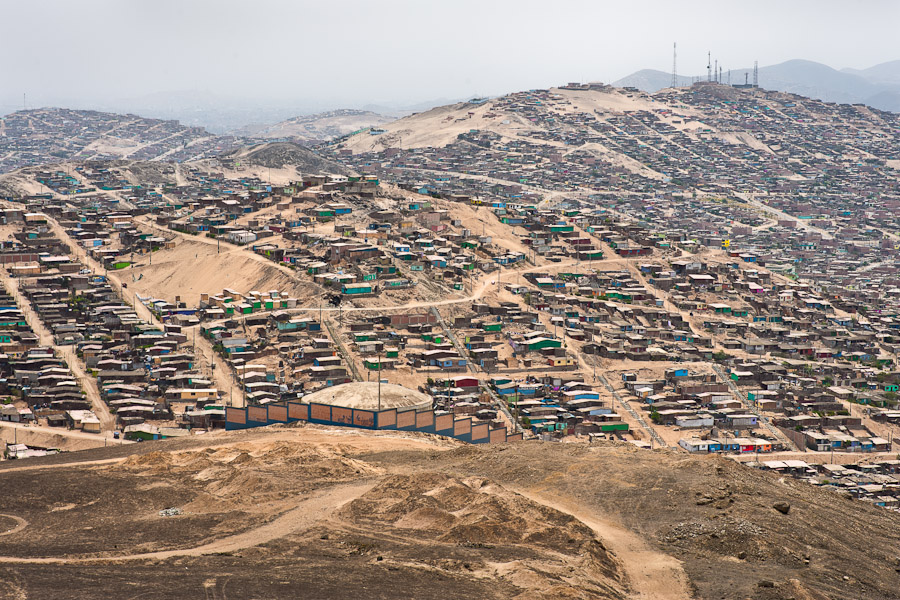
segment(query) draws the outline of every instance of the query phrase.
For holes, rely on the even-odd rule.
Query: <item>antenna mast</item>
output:
[[[707,82],[711,82],[712,81],[711,70],[712,65],[711,62],[711,52],[708,51],[708,55],[707,74]]]
[[[673,57],[672,80],[671,87],[675,89],[678,85],[677,80],[677,43],[673,42]]]
[[[754,61],[754,71],[753,69],[754,82],[753,84],[754,88],[758,88],[758,61]]]

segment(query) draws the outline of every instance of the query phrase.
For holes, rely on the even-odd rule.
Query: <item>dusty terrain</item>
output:
[[[789,598],[893,598],[898,590],[896,513],[745,467],[718,457],[691,457],[665,450],[645,451],[623,444],[582,445],[527,442],[513,446],[468,446],[432,437],[336,430],[308,427],[278,427],[98,449],[0,465],[3,496],[0,502],[0,598],[197,598],[257,597],[276,598]],[[775,502],[790,502],[788,515],[773,509]]]
[[[368,111],[352,110],[337,110],[328,112],[294,117],[275,124],[255,126],[251,125],[243,128],[236,133],[240,135],[260,139],[289,139],[299,143],[306,143],[327,140],[346,135],[361,129],[391,122],[394,118]]]

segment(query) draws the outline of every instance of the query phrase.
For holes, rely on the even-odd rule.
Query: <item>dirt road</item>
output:
[[[9,429],[17,429],[29,432],[37,432],[67,437],[91,440],[101,442],[106,439],[103,434],[89,433],[78,430],[71,430],[63,428],[35,425],[25,425],[25,424],[0,421],[0,428]],[[134,442],[123,440],[115,440],[115,444],[124,443],[132,443]]]
[[[349,484],[338,485],[314,492],[311,496],[300,501],[291,509],[262,526],[251,530],[219,539],[196,547],[128,555],[115,555],[104,557],[77,558],[59,557],[36,558],[0,557],[0,563],[13,564],[55,564],[96,563],[106,561],[124,561],[153,559],[160,560],[182,556],[199,556],[234,552],[263,544],[295,532],[305,530],[326,519],[346,504],[362,495],[374,487],[375,483],[370,481],[363,481]]]
[[[242,394],[240,387],[232,376],[227,364],[214,350],[211,342],[202,336],[192,336],[196,341],[196,346],[204,356],[211,356],[215,367],[213,371],[213,379],[217,388],[225,393],[226,397],[241,398]],[[72,239],[62,227],[53,219],[48,217],[48,222],[52,231],[62,240],[68,243],[73,252],[84,265],[90,268],[96,273],[104,272],[105,268]],[[151,311],[131,293],[132,304],[138,316],[148,322],[162,327],[162,324]],[[123,287],[121,277],[114,273],[107,273],[107,278],[110,284],[122,299],[127,302],[129,295]],[[96,387],[96,380],[89,378],[91,383],[87,384]],[[263,260],[269,260],[259,257]]]
[[[630,597],[635,600],[690,600],[692,596],[689,589],[688,580],[680,562],[673,557],[653,549],[639,535],[603,519],[573,502],[568,501],[553,490],[541,489],[515,489],[516,492],[533,501],[573,516],[592,529],[604,544],[618,559],[625,574],[631,592]]]
[[[95,379],[87,374],[73,346],[56,346],[54,337],[34,310],[31,302],[26,299],[20,291],[16,280],[4,272],[0,276],[7,291],[15,300],[17,305],[23,313],[27,321],[43,346],[54,348],[60,356],[64,358],[70,370],[80,384],[90,402],[94,413],[100,421],[102,431],[109,431],[115,429],[115,418],[111,413],[108,406],[102,399]]]

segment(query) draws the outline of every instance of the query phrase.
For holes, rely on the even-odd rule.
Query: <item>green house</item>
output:
[[[549,338],[535,338],[527,342],[527,347],[529,351],[535,351],[547,348],[561,348],[562,344],[560,340]]]
[[[601,432],[624,431],[628,431],[630,426],[626,423],[604,423],[606,424],[601,424],[600,429]]]
[[[503,322],[495,322],[493,323],[486,323],[482,324],[482,329],[487,332],[498,332],[502,331]]]
[[[350,283],[342,285],[342,293],[349,295],[371,294],[373,290],[372,284],[368,283]]]

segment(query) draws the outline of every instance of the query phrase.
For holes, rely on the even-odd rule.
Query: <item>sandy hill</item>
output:
[[[390,122],[393,118],[370,111],[343,109],[310,115],[299,116],[288,119],[272,125],[246,127],[239,130],[236,135],[254,138],[269,139],[283,139],[298,142],[311,142],[328,141],[354,132],[364,128],[381,125]]]
[[[321,157],[312,150],[291,142],[272,142],[240,147],[219,156],[222,161],[234,161],[234,164],[243,167],[253,165],[272,168],[293,167],[300,173],[331,173],[338,174],[347,172],[346,167]]]
[[[152,598],[351,598],[751,598],[756,599],[895,598],[898,587],[896,514],[844,496],[747,468],[717,456],[691,457],[667,451],[648,451],[621,444],[584,445],[530,442],[509,446],[474,447],[430,437],[304,427],[279,427],[99,449],[0,465],[0,480],[6,492],[0,503],[0,597],[68,598],[119,595]]]
[[[507,148],[500,147],[501,152],[527,138],[528,143],[546,147],[565,156],[574,152],[586,152],[650,178],[661,178],[662,174],[655,172],[626,156],[618,149],[598,143],[568,145],[545,134],[552,131],[555,136],[568,130],[583,135],[584,125],[570,125],[564,121],[585,113],[595,115],[602,123],[621,118],[626,112],[655,111],[665,107],[665,103],[644,93],[635,93],[619,88],[607,87],[601,90],[590,90],[551,88],[548,93],[521,92],[477,103],[466,102],[449,105],[405,117],[381,127],[382,133],[361,132],[339,142],[336,148],[357,153],[382,152],[389,149],[441,148],[458,142],[460,136],[475,131],[496,134]],[[702,112],[680,103],[661,118],[682,131],[709,127],[701,124]]]
[[[878,111],[863,106],[855,109],[860,118],[837,115],[841,107],[817,103],[802,116],[803,131],[784,127],[787,121],[798,118],[788,108],[804,101],[804,97],[777,91],[739,89],[724,85],[702,83],[686,88],[666,88],[653,94],[609,86],[525,91],[477,103],[458,103],[411,115],[380,127],[380,133],[362,132],[339,141],[330,148],[336,157],[361,169],[391,169],[404,176],[416,170],[460,173],[516,182],[544,179],[559,189],[571,188],[565,177],[552,175],[567,163],[577,169],[587,158],[612,170],[625,170],[643,180],[662,180],[708,160],[702,157],[711,147],[727,148],[731,158],[738,161],[741,145],[749,155],[761,152],[774,156],[786,144],[804,146],[813,128],[832,129],[837,121],[850,121],[878,136],[893,135],[889,118],[881,118]],[[746,115],[773,123],[780,136],[770,135],[765,127],[748,128]],[[863,155],[863,142],[849,150]],[[729,106],[733,104],[742,104],[740,112]],[[400,154],[398,150],[425,150]],[[581,182],[589,180],[583,170]]]

